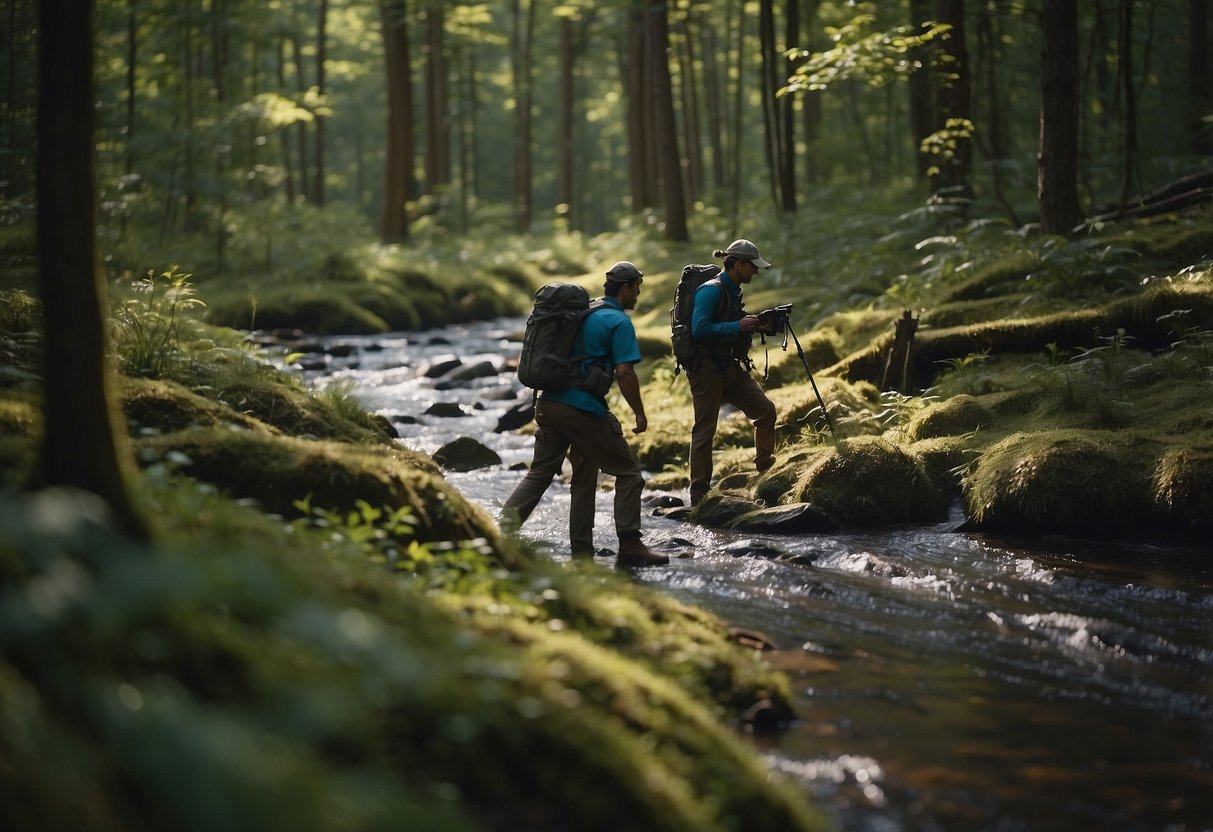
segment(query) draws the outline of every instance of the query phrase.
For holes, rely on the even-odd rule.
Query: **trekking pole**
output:
[[[798,355],[805,369],[812,387],[826,420],[828,426],[832,435],[836,437],[836,431],[833,422],[815,382],[808,362],[800,342],[790,324],[790,320],[784,320],[785,332],[791,336],[795,344]],[[785,338],[785,348],[786,346],[786,336]]]

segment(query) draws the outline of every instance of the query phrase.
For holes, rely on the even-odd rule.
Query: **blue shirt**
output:
[[[692,318],[692,339],[697,340],[718,340],[736,336],[741,332],[740,323],[736,321],[721,322],[716,320],[717,309],[720,305],[721,291],[713,282],[706,282],[697,289],[694,299]],[[726,272],[722,271],[719,277],[721,286],[730,294],[730,302],[724,308],[739,307],[741,302],[741,288],[733,283]]]
[[[595,362],[612,368],[619,364],[637,364],[642,358],[632,321],[615,298],[605,297],[606,306],[583,318],[580,342],[584,347],[587,358],[583,365]],[[562,403],[603,417],[607,411],[604,401],[593,396],[579,387],[558,389],[541,392],[541,398]]]

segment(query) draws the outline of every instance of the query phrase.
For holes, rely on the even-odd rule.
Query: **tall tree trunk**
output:
[[[698,81],[692,24],[685,16],[676,22],[679,47],[677,51],[683,116],[682,121],[686,162],[686,193],[688,204],[694,205],[701,197],[703,192],[703,160],[700,125],[701,121],[698,92]]]
[[[704,26],[701,32],[705,90],[708,142],[712,158],[712,185],[715,190],[722,191],[727,185],[726,162],[726,154],[723,137],[723,127],[726,123],[727,108],[724,104],[724,87],[717,57],[718,46],[714,30],[710,27]]]
[[[646,12],[647,24],[648,61],[650,72],[649,86],[653,114],[652,131],[655,139],[656,159],[665,211],[665,239],[677,242],[688,240],[687,213],[681,169],[681,158],[678,147],[672,88],[668,62],[669,44],[668,12],[666,0],[651,0]]]
[[[783,159],[781,166],[780,197],[783,210],[789,212],[795,212],[797,208],[796,187],[795,106],[794,96],[787,95],[775,100],[781,112],[782,135],[781,144]],[[797,45],[801,32],[800,0],[786,0],[786,32],[785,49],[792,48]],[[777,79],[779,88],[785,87],[790,71],[790,64],[781,54],[779,64],[781,68]]]
[[[129,178],[135,169],[134,139],[136,131],[136,93],[138,46],[138,31],[135,4],[136,0],[128,0],[127,9],[126,46],[126,101],[125,150],[123,164],[124,176]],[[120,239],[125,239],[126,215],[123,211],[120,221],[119,235]]]
[[[573,213],[574,81],[573,77],[574,67],[574,22],[569,15],[561,15],[558,22],[559,38],[558,57],[559,101],[557,190],[556,195],[556,216],[571,230],[575,220]]]
[[[1002,163],[1011,156],[1001,102],[1003,98],[1000,88],[997,68],[1001,63],[1000,41],[993,9],[982,3],[977,11],[977,58],[973,63],[980,70],[973,75],[984,83],[984,99],[989,109],[983,122],[988,126],[986,130],[978,130],[974,136],[974,141],[990,161],[992,186],[995,194],[1013,225],[1018,227],[1022,224],[1014,207],[1006,196],[1002,175]]]
[[[194,66],[193,23],[192,18],[193,0],[186,0],[183,25],[184,35],[184,126],[183,131],[185,136],[184,147],[184,216],[183,223],[186,229],[192,230],[194,225],[195,211],[197,201],[194,145],[195,141]],[[176,205],[176,195],[169,193],[171,204]]]
[[[935,85],[932,72],[922,70],[911,74],[908,81],[910,101],[910,118],[913,144],[917,161],[917,171],[920,179],[928,179],[932,161],[930,155],[920,150],[923,140],[936,131]],[[933,17],[932,0],[910,0],[910,24],[923,32],[926,28],[925,23]],[[912,57],[926,66],[931,65],[930,52],[936,47],[929,45],[915,48]]]
[[[1077,56],[1079,48],[1076,0],[1049,0],[1041,5],[1041,31],[1040,89],[1041,97],[1040,134],[1038,161],[1038,202],[1042,232],[1049,234],[1068,234],[1082,219],[1077,190],[1077,165],[1078,75]]]
[[[783,160],[782,143],[782,111],[776,100],[775,93],[781,83],[776,68],[776,56],[774,10],[774,0],[759,0],[759,35],[761,66],[760,97],[762,105],[763,121],[764,153],[767,166],[769,187],[772,200],[777,208],[783,208],[780,201],[780,183],[783,178],[782,164]]]
[[[316,205],[323,206],[326,198],[325,187],[326,119],[324,115],[317,113],[315,117],[315,136],[313,162],[314,172],[313,197]],[[327,20],[328,0],[319,0],[317,12],[317,46],[316,69],[317,91],[322,100],[326,92],[327,30]]]
[[[810,89],[801,95],[802,118],[804,131],[805,152],[805,182],[810,188],[819,181],[821,176],[818,161],[818,143],[822,113],[822,92]],[[818,12],[821,5],[820,0],[809,0],[800,37],[804,41],[793,44],[809,50],[814,49],[814,40],[810,34],[821,28],[817,22]]]
[[[95,241],[93,43],[94,0],[42,0],[40,7],[41,56],[39,61],[37,193],[37,248],[45,326],[44,365],[44,433],[38,468],[30,485],[76,487],[98,495],[110,505],[121,529],[137,537],[146,537],[146,530],[129,497],[125,474],[133,459],[109,382],[106,330],[108,315],[104,282],[97,267]]]
[[[445,37],[445,8],[439,3],[431,3],[426,12],[425,41],[423,48],[425,56],[424,71],[425,75],[426,105],[425,191],[432,194],[441,186],[449,183],[451,178],[450,153],[450,129],[448,113],[448,76]]]
[[[384,243],[407,239],[409,232],[407,205],[411,192],[413,155],[412,118],[412,84],[406,4],[404,0],[385,0],[381,8],[388,104],[384,191],[384,200],[380,223],[380,238]]]
[[[1121,188],[1119,204],[1122,210],[1126,207],[1134,179],[1136,179],[1139,193],[1141,189],[1141,181],[1137,174],[1138,154],[1137,110],[1136,93],[1133,76],[1133,10],[1134,0],[1122,0],[1120,8],[1120,22],[1118,42],[1118,61],[1120,82],[1123,92],[1125,105],[1124,116],[1124,151]]]
[[[1190,0],[1188,33],[1190,37],[1189,58],[1190,119],[1192,134],[1190,145],[1192,152],[1197,155],[1213,155],[1213,123],[1206,123],[1205,118],[1213,114],[1213,59],[1211,55],[1209,33],[1209,0]]]
[[[738,2],[735,27],[736,33],[736,50],[734,58],[737,71],[734,95],[732,142],[730,147],[731,159],[731,210],[730,215],[734,228],[730,236],[739,236],[738,227],[740,220],[740,204],[742,184],[741,171],[741,159],[744,142],[744,129],[743,103],[745,48],[745,2]]]
[[[653,185],[652,163],[648,138],[651,132],[649,128],[650,102],[646,85],[648,77],[645,21],[643,8],[636,3],[628,6],[626,18],[624,45],[620,51],[621,61],[621,76],[624,80],[627,118],[629,187],[632,212],[638,213],[654,205],[656,201]]]
[[[947,118],[971,120],[972,114],[970,61],[967,46],[964,0],[938,0],[938,21],[953,27],[942,48],[950,56],[949,69],[956,77],[941,86],[938,93],[939,113],[938,128],[945,126]],[[972,141],[964,140],[958,143],[955,154],[941,170],[938,187],[950,190],[950,196],[967,200],[972,199]]]
[[[532,45],[535,16],[535,0],[527,0],[525,11],[522,7],[522,0],[512,0],[513,40],[511,52],[515,103],[514,160],[514,206],[515,230],[523,234],[530,229],[533,217],[532,153],[531,149],[533,93]]]
[[[299,121],[296,126],[297,152],[299,163],[299,173],[300,195],[305,201],[309,201],[312,197],[311,191],[307,122]],[[303,60],[302,48],[297,37],[293,36],[289,39],[292,46],[292,55],[295,72],[296,89],[301,96],[306,93],[307,85]]]
[[[295,202],[296,191],[292,160],[292,150],[290,144],[290,138],[291,132],[288,126],[278,131],[281,145],[282,161],[284,173],[283,180],[287,204],[292,206]],[[285,46],[287,42],[283,39],[279,39],[277,45],[277,59],[276,63],[278,87],[281,94],[287,94]]]

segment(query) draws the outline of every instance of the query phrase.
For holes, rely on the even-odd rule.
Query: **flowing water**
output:
[[[645,536],[651,546],[682,555],[665,568],[638,571],[637,579],[711,611],[732,624],[762,632],[781,648],[773,660],[790,673],[801,718],[786,733],[754,739],[774,769],[802,784],[841,830],[1213,830],[1213,560],[1210,548],[1047,540],[1020,544],[954,532],[959,514],[946,522],[822,536],[754,536],[710,530],[646,515]],[[509,371],[458,385],[425,375],[431,363],[456,356],[467,366],[486,361],[498,367],[517,352],[521,319],[403,336],[334,339],[354,351],[306,374],[320,385],[347,382],[364,404],[393,420],[406,446],[429,454],[457,436],[473,436],[500,453],[504,465],[447,478],[495,515],[522,473],[508,467],[530,459],[530,437],[492,431],[504,411],[527,398]],[[557,480],[522,532],[560,560],[567,557],[568,484]],[[609,497],[599,497],[596,530],[598,547],[615,547]],[[446,418],[423,414],[434,402],[459,403],[466,415]],[[795,563],[761,555],[798,554]]]

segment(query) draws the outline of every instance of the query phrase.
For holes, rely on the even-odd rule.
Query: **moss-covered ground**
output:
[[[611,261],[631,258],[647,273],[635,319],[645,357],[641,370],[650,428],[632,441],[653,487],[683,487],[691,408],[686,379],[673,373],[666,316],[680,267],[729,242],[716,218],[699,219],[697,247],[668,245],[632,228],[591,240],[560,234],[547,241],[440,238],[407,253],[363,244],[325,250],[306,232],[297,268],[212,277],[126,258],[112,288],[117,387],[141,470],[135,493],[155,543],[134,544],[113,533],[103,508],[79,493],[22,494],[41,436],[39,313],[29,285],[3,286],[0,309],[0,821],[6,828],[441,829],[814,829],[821,823],[794,787],[773,779],[739,731],[743,712],[791,718],[787,680],[714,618],[594,566],[558,565],[533,555],[451,487],[431,460],[397,446],[387,426],[338,389],[320,395],[270,368],[250,350],[243,330],[289,326],[318,333],[387,331],[526,311],[534,287],[554,277],[596,288]],[[724,413],[717,436],[718,501],[813,502],[848,526],[938,520],[958,498],[973,529],[1005,533],[1206,537],[1213,524],[1213,225],[1204,214],[1101,229],[1071,240],[1042,238],[991,222],[909,227],[887,234],[809,206],[797,222],[744,230],[776,265],[746,291],[750,310],[787,302],[805,355],[770,340],[753,354],[779,412],[777,465],[761,475],[753,470],[751,426],[738,414]],[[893,325],[906,309],[920,319],[905,375],[881,389]],[[835,228],[828,240],[808,236],[803,228]]]

